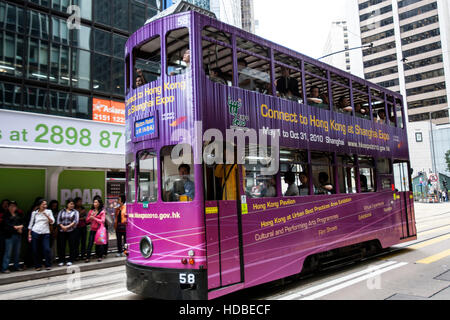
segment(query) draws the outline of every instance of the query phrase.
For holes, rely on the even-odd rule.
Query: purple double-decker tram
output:
[[[338,257],[361,255],[416,239],[416,233],[403,99],[401,95],[281,46],[196,12],[192,11],[160,18],[145,25],[131,36],[126,45],[126,102],[127,234],[127,289],[143,296],[167,299],[212,299],[243,289],[322,267]],[[229,132],[244,138],[242,158],[234,154],[234,162],[222,164],[218,161],[208,161],[222,153],[211,151],[212,142],[220,146]],[[268,152],[262,153],[262,138],[267,138]],[[237,138],[226,144],[239,149]]]

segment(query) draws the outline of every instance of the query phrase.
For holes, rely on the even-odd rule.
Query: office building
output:
[[[85,203],[92,203],[93,195],[100,194],[104,199],[124,192],[124,146],[125,142],[124,129],[125,112],[124,105],[124,46],[128,36],[143,25],[146,20],[160,11],[160,0],[32,0],[26,1],[0,1],[0,181],[13,183],[2,183],[0,187],[0,197],[18,200],[22,209],[28,209],[35,197],[40,196],[63,201],[69,197],[81,196]]]
[[[414,122],[428,120],[431,114],[433,123],[442,124],[449,123],[449,114],[448,107],[449,95],[450,67],[449,50],[450,38],[447,30],[450,22],[447,0],[358,0],[358,5],[362,45],[367,45],[373,43],[373,47],[363,49],[364,74],[366,79],[403,94],[407,103],[406,107],[409,121]]]

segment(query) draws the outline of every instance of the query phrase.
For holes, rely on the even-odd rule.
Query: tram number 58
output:
[[[179,276],[179,280],[180,284],[194,284],[195,282],[195,276],[196,275],[192,274],[181,273]]]

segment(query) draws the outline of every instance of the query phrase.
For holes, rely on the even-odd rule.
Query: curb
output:
[[[78,267],[80,272],[90,271],[99,269],[108,268],[125,265],[126,260],[125,256],[121,258],[110,258],[101,262],[93,261],[89,263],[80,262],[74,263],[71,268],[66,266],[62,267],[54,266],[53,265],[52,270],[47,271],[44,269],[38,272],[33,269],[29,271],[13,272],[7,275],[0,275],[0,285],[5,285],[15,283],[52,277],[70,274],[74,272],[73,267]]]

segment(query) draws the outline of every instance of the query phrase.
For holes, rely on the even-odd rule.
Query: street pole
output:
[[[437,171],[435,159],[435,155],[434,140],[433,131],[432,116],[432,112],[429,112],[430,124],[431,143],[432,151],[432,169],[434,174],[437,175],[438,179],[438,188],[437,188],[439,191],[439,177],[437,173]]]

